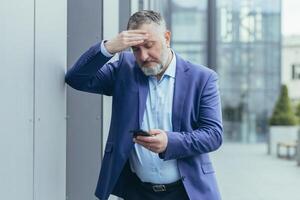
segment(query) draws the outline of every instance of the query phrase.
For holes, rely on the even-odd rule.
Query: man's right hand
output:
[[[147,32],[143,30],[126,30],[128,31],[123,31],[120,33],[114,38],[110,40],[109,40],[104,44],[106,48],[109,53],[114,54],[118,52],[122,51],[132,46],[138,45],[143,43],[149,36]]]

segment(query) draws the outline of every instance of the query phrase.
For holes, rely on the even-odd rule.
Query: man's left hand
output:
[[[167,134],[165,131],[158,129],[151,129],[153,130],[149,130],[149,132],[151,136],[136,136],[138,137],[134,138],[134,142],[138,143],[139,144],[153,152],[157,153],[161,153],[165,151],[167,146],[168,140]]]

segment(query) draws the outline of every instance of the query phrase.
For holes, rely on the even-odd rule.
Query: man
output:
[[[170,48],[171,33],[166,28],[165,22],[159,13],[144,10],[136,13],[131,16],[128,22],[127,30],[122,32],[112,39],[97,44],[84,53],[66,75],[66,81],[71,87],[83,91],[113,96],[111,124],[95,196],[101,199],[107,199],[110,194],[114,194],[127,200],[156,199],[174,200],[178,199],[205,200],[221,200],[215,177],[214,172],[208,153],[218,149],[222,142],[222,127],[220,101],[217,85],[217,77],[216,73],[205,67],[193,64],[183,59]],[[133,137],[131,130],[139,130],[139,129],[147,131],[151,136],[141,136]],[[119,53],[119,60],[113,63],[108,62],[115,53]],[[124,51],[131,46],[132,52]]]

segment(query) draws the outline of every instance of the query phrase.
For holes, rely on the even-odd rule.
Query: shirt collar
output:
[[[172,54],[172,59],[168,67],[163,75],[164,76],[169,76],[173,78],[175,78],[176,66],[176,56],[173,50],[171,48]]]

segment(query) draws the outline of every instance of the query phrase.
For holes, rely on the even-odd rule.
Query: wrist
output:
[[[106,49],[108,52],[108,53],[113,54],[117,53],[113,50],[113,49],[110,41],[108,40],[104,42],[104,45]]]

